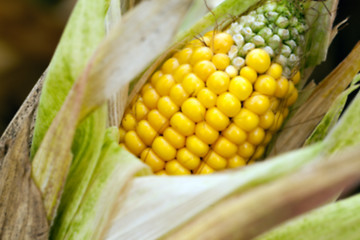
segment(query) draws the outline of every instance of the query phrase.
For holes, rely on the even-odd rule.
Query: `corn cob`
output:
[[[300,80],[299,64],[304,42],[303,35],[306,27],[299,6],[286,1],[267,1],[263,5],[243,16],[233,23],[224,31],[212,31],[207,33],[200,39],[194,39],[168,59],[162,65],[151,77],[125,112],[120,129],[122,145],[152,168],[156,174],[180,175],[187,174],[205,174],[224,169],[242,166],[261,158],[272,137],[280,128],[289,111],[288,108],[296,101],[298,94],[295,86]]]

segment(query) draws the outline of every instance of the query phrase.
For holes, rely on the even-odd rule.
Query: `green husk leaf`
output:
[[[341,114],[343,110],[349,95],[359,87],[358,85],[354,85],[360,80],[360,75],[358,74],[354,79],[351,84],[351,86],[339,95],[332,104],[332,105],[319,124],[318,124],[313,132],[307,140],[306,139],[305,145],[308,145],[321,140],[324,139],[329,132],[339,119],[340,115]]]
[[[330,204],[303,216],[290,222],[269,232],[258,238],[258,240],[277,240],[286,239],[299,240],[303,239],[310,240],[317,240],[321,239],[332,240],[344,239],[349,240],[357,240],[360,235],[360,217],[358,213],[360,210],[360,195],[358,194],[350,198]]]
[[[134,156],[123,149],[118,145],[119,137],[119,132],[117,127],[107,129],[104,142],[102,146],[101,153],[93,174],[79,205],[76,212],[72,218],[62,219],[66,221],[59,221],[58,224],[53,226],[52,239],[102,239],[102,236],[106,230],[107,222],[111,217],[113,208],[117,208],[116,203],[121,193],[125,191],[127,187],[134,175],[140,176],[150,174],[151,170]],[[63,201],[70,201],[66,204],[73,204],[70,198]]]

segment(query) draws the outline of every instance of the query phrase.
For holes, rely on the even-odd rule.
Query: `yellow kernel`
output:
[[[265,151],[265,146],[261,145],[257,147],[252,157],[253,160],[260,159],[263,155]]]
[[[207,153],[209,150],[209,146],[205,143],[200,140],[197,136],[194,135],[192,136],[187,137],[186,142],[186,148],[190,151],[196,155],[200,157],[204,157]]]
[[[212,61],[216,68],[216,69],[221,70],[225,70],[228,65],[229,67],[230,62],[230,58],[226,54],[222,53],[218,53],[213,56]]]
[[[153,87],[154,86],[155,86],[157,82],[160,78],[161,77],[165,74],[161,73],[163,72],[159,70],[154,73],[153,74],[150,80],[150,81]]]
[[[217,153],[223,157],[225,158],[229,158],[235,155],[238,149],[237,145],[228,140],[227,138],[223,137],[219,137],[219,139],[212,145],[212,149]]]
[[[220,94],[217,99],[217,103],[216,104],[219,110],[229,117],[233,117],[238,114],[239,110],[240,112],[241,105],[240,101],[232,94],[228,92],[226,92],[221,94]]]
[[[298,97],[298,92],[296,88],[295,87],[291,95],[290,96],[286,101],[286,106],[288,107],[294,104],[296,101]]]
[[[171,74],[179,67],[179,63],[177,59],[175,58],[170,58],[164,62],[161,68],[161,70],[162,70],[164,74]]]
[[[124,139],[126,132],[124,128],[120,127],[119,128],[119,134],[120,136],[119,141],[121,144],[124,140]]]
[[[234,117],[233,120],[236,125],[240,128],[246,131],[250,131],[257,127],[259,123],[259,116],[253,112],[247,109],[242,108],[239,113],[239,114]]]
[[[156,91],[158,92],[160,96],[164,96],[169,95],[169,92],[172,86],[175,85],[175,81],[172,76],[173,75],[167,74],[166,74],[159,78],[159,79],[154,86],[155,86]]]
[[[181,106],[182,104],[188,97],[189,96],[187,92],[186,92],[181,84],[177,84],[171,88],[169,94],[169,95],[171,99],[177,106]]]
[[[227,91],[229,84],[230,80],[228,75],[225,72],[221,71],[216,71],[210,75],[206,82],[207,87],[212,91],[217,94],[220,94],[226,91]]]
[[[212,30],[204,34],[204,37],[207,37],[211,39],[212,37],[213,39],[214,34],[218,33],[216,32],[218,31]]]
[[[261,74],[266,72],[268,69],[271,63],[270,55],[265,51],[265,50],[257,48],[250,51],[247,55],[245,60],[247,65],[251,67],[256,71]]]
[[[205,143],[207,144],[211,144],[215,142],[217,139],[219,135],[219,132],[215,130],[215,129],[205,122],[201,122],[197,124],[195,128],[195,133],[197,137]]]
[[[139,121],[145,118],[149,111],[149,110],[143,102],[138,101],[134,104],[133,109],[134,115],[137,121]]]
[[[219,108],[213,107],[208,110],[205,115],[206,122],[216,130],[221,131],[225,129],[229,124],[229,118],[218,109]]]
[[[122,120],[122,127],[127,131],[134,130],[136,126],[136,122],[137,122],[135,118],[132,114],[128,113],[126,114],[125,115]]]
[[[238,145],[242,143],[246,140],[247,136],[246,132],[237,126],[233,123],[229,125],[229,127],[222,132],[222,135],[232,142]]]
[[[292,80],[295,85],[298,84],[301,78],[300,73],[300,71],[296,72],[296,73],[292,79]]]
[[[200,61],[206,60],[210,61],[212,59],[213,55],[213,53],[210,48],[206,47],[199,47],[194,50],[192,55],[190,59],[190,63],[193,65]]]
[[[163,137],[159,136],[155,138],[152,145],[152,149],[159,157],[165,161],[168,161],[174,159],[176,155],[176,149]]]
[[[168,119],[163,116],[158,110],[155,109],[150,111],[147,117],[147,119],[150,124],[156,132],[161,133],[168,127],[169,123]]]
[[[195,96],[201,89],[205,87],[205,83],[193,73],[190,73],[184,77],[182,84],[183,89],[191,96]]]
[[[279,108],[280,104],[280,100],[279,99],[275,97],[271,97],[270,100],[270,109],[274,112],[276,112]]]
[[[177,149],[184,147],[185,143],[185,136],[184,136],[171,127],[167,127],[163,134],[163,135],[166,140],[174,147]]]
[[[270,107],[270,101],[268,97],[263,95],[254,95],[247,99],[244,103],[244,107],[249,110],[259,115],[261,115],[268,111]]]
[[[185,136],[189,136],[193,134],[195,129],[195,123],[188,118],[187,116],[180,112],[178,112],[174,114],[170,120],[170,123],[171,125],[176,131]]]
[[[228,159],[228,163],[227,168],[235,168],[246,165],[246,160],[242,157],[238,155],[236,155]]]
[[[287,82],[289,83],[288,91],[286,96],[289,97],[290,97],[294,90],[295,89],[296,89],[293,82],[291,81]]]
[[[281,127],[284,119],[282,113],[278,112],[275,115],[274,119],[274,123],[273,124],[270,128],[269,130],[275,132],[273,131],[278,131]]]
[[[289,81],[284,77],[282,77],[277,80],[277,85],[276,90],[274,95],[278,98],[282,98],[286,97],[288,91],[289,85]]]
[[[253,155],[255,151],[255,146],[250,143],[246,141],[246,142],[242,143],[244,144],[239,145],[238,150],[238,155],[244,158],[249,158]]]
[[[165,170],[161,170],[157,172],[155,172],[156,175],[161,176],[166,176],[167,174]]]
[[[225,71],[229,76],[230,77],[232,78],[238,75],[238,70],[232,65],[228,65],[230,66],[226,67]]]
[[[172,161],[167,162],[165,166],[165,170],[167,174],[172,175],[189,175],[191,174],[190,170],[189,170],[183,166],[177,161],[176,160],[172,160]]]
[[[191,152],[186,148],[181,148],[177,153],[176,160],[183,166],[188,169],[192,170],[196,168],[200,165],[200,158]]]
[[[273,112],[270,110],[268,110],[265,114],[261,115],[260,118],[259,126],[264,129],[267,129],[271,127],[274,121],[275,116]]]
[[[198,100],[207,108],[210,108],[215,106],[217,98],[217,95],[213,92],[207,88],[202,88],[197,95]]]
[[[185,48],[183,49],[177,53],[176,52],[176,57],[178,60],[180,64],[182,64],[189,63],[190,61],[191,56],[193,51],[192,48]]]
[[[131,130],[132,131],[128,131],[125,135],[124,140],[125,145],[129,151],[133,153],[134,155],[139,156],[142,151],[146,148],[146,146],[141,140],[138,136],[135,131]]]
[[[263,128],[259,127],[256,128],[250,132],[249,132],[247,140],[250,143],[254,145],[258,145],[263,142],[263,141],[265,137],[265,132]]]
[[[210,174],[215,172],[216,171],[204,162],[203,161],[197,169],[196,168],[195,174]]]
[[[217,170],[221,170],[226,168],[227,164],[227,160],[215,152],[214,151],[210,151],[207,155],[204,160],[204,162],[212,168],[212,169]]]
[[[146,145],[150,146],[157,135],[157,133],[151,126],[148,121],[144,120],[141,120],[136,127],[136,132],[137,134],[140,138]]]
[[[163,96],[165,97],[161,97],[158,102],[157,105],[158,110],[164,117],[169,118],[174,114],[177,112],[178,112],[179,108],[168,96]]]
[[[208,46],[209,42],[209,38],[204,36],[200,39],[195,39],[189,42],[186,46],[186,47],[190,47],[190,48],[194,49],[205,46]]]
[[[192,69],[190,65],[188,64],[183,64],[179,66],[175,71],[173,75],[174,79],[177,83],[181,83],[186,75],[190,73],[191,73]]]
[[[253,91],[253,87],[251,83],[245,78],[240,76],[236,76],[238,77],[234,77],[230,82],[229,87],[229,92],[236,96],[240,101],[243,101],[249,97]]]
[[[263,146],[264,144],[265,146],[271,141],[272,137],[272,133],[268,131],[267,131],[263,142]]]
[[[185,100],[181,107],[182,112],[189,118],[193,121],[195,122],[199,122],[203,120],[204,120],[205,114],[205,108],[198,99],[194,98],[187,98],[189,99]]]
[[[281,77],[282,75],[282,66],[280,64],[276,63],[272,63],[267,72],[267,74],[274,78],[275,79],[277,79]]]
[[[193,69],[194,74],[195,74],[201,79],[204,81],[206,81],[206,80],[210,75],[216,71],[216,69],[215,65],[211,62],[207,60],[197,62],[194,66]]]
[[[144,93],[151,89],[153,89],[153,87],[151,83],[147,83],[142,87],[141,91],[141,95],[144,95]]]
[[[152,88],[153,89],[149,89],[144,92],[142,98],[143,96],[143,101],[146,106],[150,109],[152,109],[156,108],[157,104],[158,101],[160,97],[156,90]]]
[[[212,39],[211,37],[211,42],[210,44],[212,48],[215,53],[228,53],[228,52],[233,44],[234,44],[234,42],[231,35],[227,33],[223,32],[222,32],[215,34],[215,35]]]
[[[286,117],[287,119],[287,117],[289,113],[289,108],[285,107],[287,108],[284,108],[282,113],[285,120]]]
[[[248,66],[244,66],[246,67],[241,68],[240,72],[240,76],[244,77],[246,79],[252,83],[254,83],[257,79],[257,72],[252,68]]]
[[[163,170],[165,166],[165,162],[158,157],[149,147],[142,152],[140,157],[142,161],[144,161],[147,165],[151,167],[152,171],[155,172]]]
[[[269,75],[263,75],[259,76],[255,83],[254,87],[257,92],[267,95],[271,96],[274,95],[277,87],[277,83],[274,78]]]

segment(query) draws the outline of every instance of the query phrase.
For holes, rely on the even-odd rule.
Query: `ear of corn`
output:
[[[239,19],[222,32],[212,31],[205,34],[202,38],[193,40],[163,63],[159,70],[155,72],[125,113],[120,131],[123,135],[121,141],[128,150],[152,167],[153,171],[161,174],[165,172],[170,175],[210,173],[222,169],[239,167],[262,157],[267,143],[281,126],[288,113],[288,107],[294,104],[298,95],[295,85],[300,81],[300,60],[304,43],[305,22],[299,7],[285,1],[274,2],[270,1]]]

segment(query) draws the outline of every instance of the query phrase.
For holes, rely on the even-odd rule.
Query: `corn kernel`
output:
[[[134,130],[136,126],[136,120],[134,116],[132,114],[128,113],[123,117],[122,123],[122,127],[127,131]]]
[[[119,136],[120,136],[119,141],[121,144],[124,140],[124,139],[126,132],[124,128],[120,127],[119,130]]]
[[[191,74],[186,75],[184,79],[183,78],[182,86],[185,91],[191,96],[195,96],[201,89],[205,87],[205,83],[193,73],[189,73]]]
[[[252,83],[254,83],[257,79],[257,72],[252,68],[248,66],[244,66],[246,67],[241,68],[240,72],[240,76],[244,77],[246,79]]]
[[[275,79],[277,79],[281,77],[282,75],[282,66],[280,64],[276,63],[272,63],[267,72],[267,74],[274,78]]]
[[[164,75],[162,71],[160,70],[159,70],[154,73],[153,74],[150,80],[150,81],[153,87],[154,86],[155,86],[157,82],[160,78],[161,77]]]
[[[194,74],[195,74],[201,79],[204,81],[206,81],[206,80],[210,75],[216,71],[216,66],[211,62],[207,60],[197,62],[194,66],[193,69]]]
[[[246,158],[250,158],[253,155],[255,151],[255,146],[250,143],[246,141],[246,142],[242,143],[244,144],[239,145],[238,150],[238,155],[242,157],[248,159]]]
[[[256,160],[257,159],[261,158],[263,155],[265,151],[265,146],[261,145],[257,147],[252,157],[252,159]]]
[[[273,112],[270,110],[268,110],[265,114],[261,115],[260,118],[259,126],[264,129],[267,129],[271,127],[274,121],[275,116]]]
[[[165,117],[169,119],[171,116],[177,112],[178,112],[179,108],[168,96],[165,96],[160,98],[157,104],[158,111]]]
[[[223,137],[219,137],[219,138],[212,146],[213,150],[218,154],[225,158],[229,158],[235,155],[238,149],[237,145],[228,140],[227,138]]]
[[[193,51],[192,48],[185,48],[183,49],[177,53],[176,52],[176,57],[178,60],[180,64],[185,64],[190,62],[190,59]]]
[[[153,87],[151,83],[147,83],[142,87],[141,91],[141,95],[144,95],[145,92],[151,89],[153,89]]]
[[[270,101],[268,97],[263,95],[254,95],[247,99],[244,103],[244,107],[249,110],[259,115],[261,115],[268,111],[268,110],[270,107]]]
[[[204,162],[203,161],[197,169],[196,169],[195,173],[198,174],[210,174],[215,172],[216,171]]]
[[[230,66],[226,67],[225,71],[229,76],[230,77],[232,78],[238,75],[238,70],[232,65],[228,65]]]
[[[192,69],[190,65],[188,64],[183,64],[179,66],[175,71],[173,75],[174,79],[177,83],[181,83],[186,75],[190,73],[191,73]]]
[[[187,137],[186,142],[186,148],[196,155],[200,157],[204,157],[207,153],[209,150],[209,146],[205,143],[200,140],[197,136],[193,135],[194,136]]]
[[[208,110],[205,115],[206,122],[216,130],[221,131],[225,129],[229,124],[229,118],[218,109],[219,108],[213,107]]]
[[[170,120],[170,123],[171,125],[176,131],[185,136],[189,136],[193,134],[195,129],[195,123],[188,118],[187,116],[180,112],[178,112],[174,114]]]
[[[190,170],[189,170],[183,166],[177,161],[176,160],[172,160],[172,161],[167,162],[165,166],[165,170],[167,174],[172,175],[189,175],[191,174]]]
[[[265,137],[265,132],[263,128],[259,127],[256,128],[250,132],[249,132],[247,140],[250,143],[254,145],[258,145],[263,142],[263,141]]]
[[[155,172],[163,170],[165,166],[165,162],[158,157],[149,147],[142,152],[140,157],[142,161],[143,161],[148,165],[150,166],[153,172]]]
[[[195,128],[195,135],[206,144],[210,144],[214,143],[217,139],[219,135],[219,132],[217,131],[207,123],[205,122],[201,122],[197,124]]]
[[[181,148],[177,153],[176,158],[179,163],[186,168],[192,170],[198,167],[199,166],[201,161],[199,157],[194,154],[186,148]]]
[[[181,84],[177,84],[171,88],[170,91],[169,95],[171,99],[177,106],[181,106],[182,104],[188,97],[189,96],[187,92],[186,92]]]
[[[145,118],[149,111],[149,110],[143,102],[139,101],[137,101],[134,105],[133,109],[134,115],[137,121],[139,121]]]
[[[232,142],[238,145],[242,143],[246,140],[247,136],[246,132],[237,126],[233,123],[229,125],[229,127],[222,132],[222,135]]]
[[[221,170],[225,168],[226,168],[227,164],[227,160],[215,152],[214,151],[210,151],[206,156],[204,159],[204,163],[205,163],[213,169],[216,170]]]
[[[137,124],[136,128],[136,132],[137,134],[140,138],[146,145],[150,146],[157,135],[157,133],[151,126],[148,121],[144,120],[142,120]]]
[[[230,62],[230,58],[226,54],[222,53],[218,53],[213,56],[212,61],[216,68],[216,69],[221,70],[225,70],[228,65],[229,67]]]
[[[223,93],[218,96],[216,104],[219,110],[229,117],[233,117],[238,114],[239,110],[240,112],[241,105],[240,101],[232,94],[228,92],[224,92],[226,93]]]
[[[242,108],[239,113],[239,114],[234,117],[233,120],[236,125],[240,128],[246,131],[250,131],[257,127],[259,123],[259,116],[253,112],[247,109]]]
[[[284,118],[288,118],[287,117],[289,113],[289,107],[288,109],[287,107],[283,109],[282,113]]]
[[[157,103],[160,97],[156,90],[152,88],[153,89],[148,89],[148,90],[144,92],[143,97],[143,101],[146,106],[150,109],[155,109],[157,105]]]
[[[187,98],[189,99],[185,100],[181,107],[182,112],[189,118],[193,121],[195,122],[199,122],[203,120],[204,120],[205,114],[205,108],[198,99],[194,98]]]
[[[271,96],[275,94],[277,86],[277,83],[274,78],[269,75],[265,75],[267,74],[259,76],[255,83],[254,87],[256,91],[265,95]]]
[[[271,141],[272,137],[272,133],[268,131],[267,131],[264,139],[263,144],[266,145]]]
[[[236,155],[228,159],[228,163],[227,168],[235,168],[246,165],[246,160],[242,157],[238,155]]]
[[[274,95],[278,98],[282,98],[286,97],[288,91],[289,85],[289,81],[284,77],[282,77],[277,80],[277,85],[276,90]]]
[[[220,32],[220,33],[215,34],[213,38],[211,38],[211,44],[210,42],[211,47],[215,53],[228,53],[228,52],[233,44],[234,42],[231,35],[224,32]]]
[[[147,119],[150,124],[156,132],[161,133],[168,127],[169,123],[168,119],[167,119],[157,110],[155,109],[150,111],[147,117]]]
[[[221,71],[216,71],[210,75],[206,82],[207,87],[212,91],[217,94],[220,94],[226,91],[227,91],[229,84],[230,80],[228,75],[225,72]]]
[[[246,64],[251,67],[256,71],[261,74],[266,72],[268,69],[271,63],[270,55],[264,50],[262,49],[258,49],[258,48],[250,51],[246,56]]]
[[[243,101],[249,97],[253,91],[253,87],[251,83],[245,78],[240,76],[236,76],[238,77],[234,77],[230,82],[229,87],[229,92],[233,94],[241,101]]]
[[[292,79],[292,80],[295,85],[298,84],[301,78],[300,75],[300,71],[296,72],[296,73]]]
[[[293,92],[295,88],[294,83],[291,81],[287,82],[289,83],[288,91],[286,96],[289,97],[290,97]]]
[[[165,170],[161,170],[157,172],[155,172],[156,175],[161,176],[166,176],[167,174]]]
[[[169,58],[169,59],[165,61],[161,68],[162,72],[165,74],[171,74],[179,67],[179,63],[177,59],[175,58]]]
[[[185,143],[185,136],[184,136],[171,127],[167,127],[169,128],[166,128],[163,134],[164,138],[174,147],[177,149],[184,147]]]
[[[277,131],[281,128],[284,118],[283,120],[283,116],[282,113],[278,112],[275,115],[274,119],[274,123],[273,124],[269,129],[271,131]]]
[[[298,97],[298,92],[296,88],[295,88],[290,96],[286,101],[286,106],[288,107],[294,104],[296,101]]]
[[[213,57],[213,53],[210,48],[206,47],[200,47],[195,49],[190,59],[190,63],[193,65],[195,65],[197,62],[205,60],[211,61],[212,57]]]
[[[157,81],[155,85],[154,85],[156,90],[159,94],[160,96],[164,96],[169,95],[169,92],[172,86],[175,85],[175,81],[172,76],[173,75],[167,74],[165,74]]]
[[[275,97],[271,97],[270,100],[270,109],[274,112],[275,112],[279,109],[280,105],[280,101],[279,99]]]
[[[146,146],[141,140],[138,136],[135,131],[131,130],[132,131],[128,131],[125,135],[124,140],[125,145],[134,155],[139,156],[142,151],[146,148]]]
[[[198,100],[207,108],[210,108],[215,106],[217,98],[217,95],[213,92],[207,88],[204,88],[200,90],[197,96]]]
[[[153,151],[162,159],[165,161],[168,161],[174,159],[176,155],[176,149],[163,137],[159,136],[154,139],[152,146]]]

